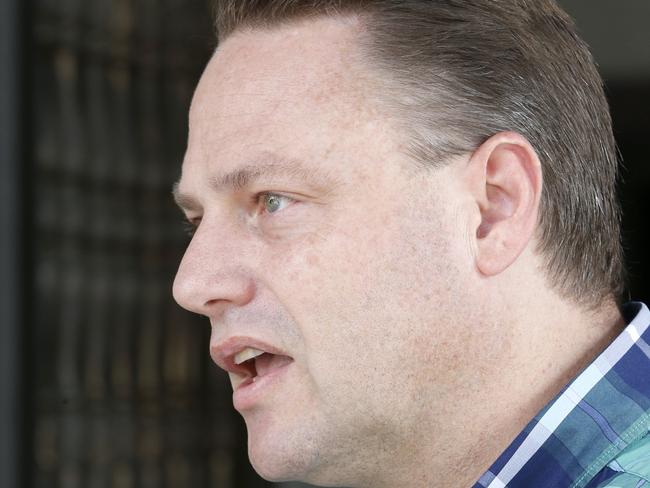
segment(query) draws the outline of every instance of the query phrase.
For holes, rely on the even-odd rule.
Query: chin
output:
[[[267,425],[266,428],[257,429],[248,425],[248,453],[251,464],[257,473],[266,480],[271,482],[290,481],[299,481],[327,486],[322,484],[323,480],[319,473],[322,469],[322,460],[317,446],[313,440],[313,433],[302,432],[298,433],[286,428],[276,430]]]
[[[310,479],[309,472],[311,471],[310,464],[306,459],[307,455],[306,451],[300,452],[296,452],[292,449],[287,449],[287,446],[277,442],[272,446],[265,443],[259,443],[249,440],[248,451],[249,458],[252,465],[256,472],[263,478],[268,481],[274,482],[287,481],[299,481],[308,482]]]

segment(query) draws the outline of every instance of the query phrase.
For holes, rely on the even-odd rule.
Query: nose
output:
[[[173,297],[180,306],[192,312],[206,316],[212,319],[217,319],[230,307],[245,306],[255,295],[255,282],[245,263],[245,257],[241,243],[233,235],[229,237],[223,228],[218,232],[211,231],[202,224],[192,239],[179,266],[173,285]]]

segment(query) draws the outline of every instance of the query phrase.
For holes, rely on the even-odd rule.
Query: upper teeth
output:
[[[265,353],[265,352],[257,349],[248,347],[235,355],[234,358],[234,362],[238,365],[244,363],[244,362],[259,356]]]

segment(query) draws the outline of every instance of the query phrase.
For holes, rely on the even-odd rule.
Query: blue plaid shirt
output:
[[[623,306],[623,314],[629,324],[613,343],[532,420],[476,484],[473,488],[583,488],[650,488],[650,311],[643,303],[633,302]]]

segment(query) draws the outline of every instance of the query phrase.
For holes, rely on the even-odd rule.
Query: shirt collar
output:
[[[602,469],[628,445],[648,432],[650,425],[650,312],[641,302],[630,302],[621,309],[628,324],[622,333],[581,373],[541,410],[475,485],[474,488],[525,487],[578,487],[586,485],[591,478]]]

